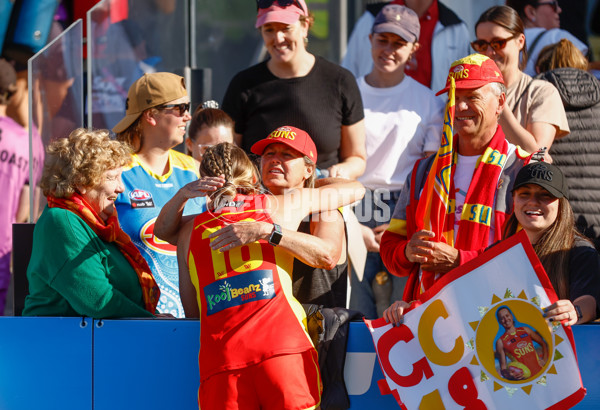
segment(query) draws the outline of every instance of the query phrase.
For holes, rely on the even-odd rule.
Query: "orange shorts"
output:
[[[200,408],[204,409],[225,410],[254,410],[258,409],[273,410],[296,410],[315,409],[320,403],[322,384],[318,366],[317,353],[314,349],[301,353],[276,356],[252,366],[216,374],[201,383],[198,394]]]

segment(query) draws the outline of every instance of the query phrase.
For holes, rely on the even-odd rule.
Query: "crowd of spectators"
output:
[[[406,310],[443,275],[523,228],[543,265],[560,300],[545,308],[546,318],[570,325],[595,320],[600,312],[600,239],[599,125],[600,83],[588,70],[587,46],[559,27],[561,9],[556,1],[508,1],[483,12],[470,35],[462,20],[440,1],[395,0],[370,3],[349,39],[348,51],[340,66],[308,52],[308,34],[314,19],[304,0],[257,0],[256,23],[269,58],[233,76],[220,108],[214,100],[203,103],[193,114],[184,78],[169,72],[138,73],[124,100],[125,110],[110,139],[108,130],[77,130],[50,143],[40,184],[48,203],[35,226],[33,252],[27,273],[30,289],[23,315],[54,316],[202,318],[200,365],[204,370],[199,399],[208,408],[223,396],[278,408],[318,406],[323,389],[318,374],[307,370],[316,363],[315,338],[307,331],[307,313],[324,308],[351,308],[368,318],[384,317],[388,322],[400,323]],[[0,185],[8,195],[0,213],[0,310],[10,282],[11,224],[26,220],[29,182],[26,129],[7,116],[7,107],[17,91],[17,74],[9,62],[0,59]],[[259,389],[247,388],[257,368],[283,399],[265,398]],[[297,367],[295,383],[280,384],[278,368]],[[365,261],[348,251],[356,240],[367,250]],[[355,212],[361,237],[350,237],[353,221],[347,212]],[[454,118],[444,118],[444,101],[454,100]],[[260,324],[272,331],[256,336]],[[443,179],[447,196],[437,196]],[[174,149],[183,143],[188,156]],[[231,289],[241,296],[232,302]]]

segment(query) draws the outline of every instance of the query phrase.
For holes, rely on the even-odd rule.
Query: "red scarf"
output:
[[[495,224],[495,233],[493,241],[500,240],[502,227],[506,215],[502,218],[495,214],[494,210],[498,181],[507,159],[509,145],[500,126],[498,126],[496,132],[485,151],[478,161],[464,202],[458,233],[456,239],[455,248],[463,250],[476,250],[483,249],[490,245],[490,230],[494,220],[501,225]],[[451,189],[452,199],[454,201],[454,188]],[[454,212],[450,218],[454,225]]]
[[[449,189],[444,190],[449,194],[447,202],[435,194],[424,200],[420,200],[417,207],[417,221],[418,229],[430,229],[436,233],[435,239],[446,243],[460,250],[476,250],[483,249],[490,244],[490,230],[493,222],[495,226],[495,232],[493,240],[500,240],[502,226],[506,218],[506,214],[494,211],[495,197],[499,177],[506,162],[509,145],[501,128],[498,126],[496,132],[482,156],[478,159],[463,207],[461,218],[458,224],[458,232],[454,241],[454,213],[455,195],[454,180],[453,176],[455,171],[457,150],[457,139],[453,141],[452,163],[449,175],[441,169],[432,168],[428,177],[432,185],[437,173],[439,181],[443,172],[445,178],[449,178]],[[432,272],[423,271],[419,288],[419,293],[423,292],[433,285],[437,276]],[[431,227],[423,226],[422,221],[437,221]],[[426,185],[423,194],[428,190]]]
[[[146,310],[153,314],[156,312],[156,308],[160,295],[160,291],[156,282],[147,263],[137,248],[132,242],[130,238],[120,227],[117,216],[116,209],[105,223],[100,217],[78,193],[74,193],[70,198],[56,198],[52,196],[47,197],[49,208],[55,207],[65,209],[74,213],[83,219],[87,224],[100,238],[106,242],[114,242],[134,269],[138,277],[142,290]]]

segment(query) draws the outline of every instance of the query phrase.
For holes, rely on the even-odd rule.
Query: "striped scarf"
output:
[[[440,147],[436,155],[417,206],[416,219],[417,230],[426,229],[434,232],[436,240],[462,250],[478,250],[489,246],[491,225],[494,221],[496,227],[494,240],[500,240],[502,225],[507,215],[493,211],[499,176],[507,159],[508,143],[499,125],[496,132],[482,156],[478,159],[462,210],[461,218],[458,224],[458,233],[454,239],[455,215],[455,193],[453,177],[457,158],[457,141],[453,139],[453,122],[455,106],[454,81],[452,78],[448,101],[446,107],[444,125]],[[419,294],[431,287],[437,278],[434,272],[422,271]]]
[[[120,227],[115,209],[113,213],[105,223],[94,210],[90,206],[81,195],[75,193],[69,198],[56,198],[52,196],[47,197],[49,208],[55,207],[65,209],[74,213],[84,220],[89,227],[105,242],[115,242],[119,249],[134,269],[138,277],[142,290],[145,309],[154,315],[160,295],[160,291],[156,282],[147,263],[129,237]]]

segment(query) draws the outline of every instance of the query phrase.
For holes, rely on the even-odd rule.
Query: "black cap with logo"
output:
[[[562,172],[557,166],[543,162],[534,162],[536,163],[531,163],[522,168],[517,175],[513,188],[513,191],[522,186],[528,184],[535,184],[544,188],[557,198],[561,198],[564,197],[568,199],[569,194],[567,184]]]

